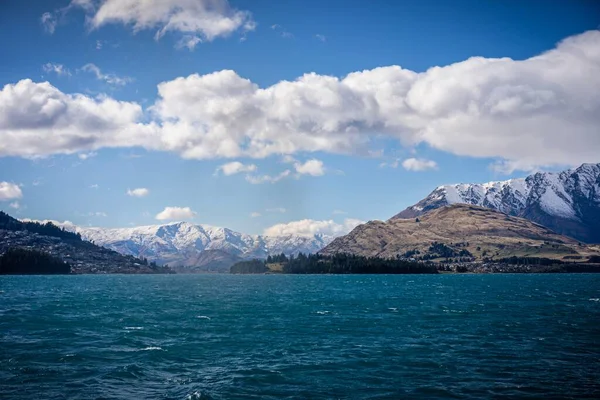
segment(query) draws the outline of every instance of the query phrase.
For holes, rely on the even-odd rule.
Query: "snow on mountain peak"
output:
[[[62,223],[55,221],[36,221],[40,222],[51,222],[67,230],[80,233],[84,239],[124,254],[142,257],[161,263],[180,264],[185,265],[186,261],[206,250],[221,250],[233,255],[243,258],[265,258],[271,254],[282,254],[315,253],[333,240],[333,236],[321,235],[295,235],[291,234],[279,236],[249,235],[233,231],[227,228],[184,222],[175,222],[159,225],[151,225],[122,228],[81,227],[70,223]]]
[[[450,204],[461,203],[477,205],[497,210],[510,215],[526,217],[550,227],[558,232],[589,241],[600,241],[600,233],[597,228],[600,224],[600,164],[583,164],[576,168],[560,172],[538,172],[523,178],[489,182],[481,184],[456,184],[439,186],[429,196],[398,214],[395,218],[412,218],[430,210]]]

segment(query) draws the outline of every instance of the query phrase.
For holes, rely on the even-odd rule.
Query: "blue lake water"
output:
[[[292,276],[288,275],[50,276],[0,276],[0,399],[296,399],[498,398],[600,398],[600,274],[560,274],[554,275],[416,275]]]

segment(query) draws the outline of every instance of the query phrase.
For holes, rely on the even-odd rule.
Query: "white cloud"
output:
[[[193,35],[185,35],[178,41],[176,47],[179,48],[186,48],[190,51],[193,51],[197,44],[202,42],[202,40],[200,37]]]
[[[157,214],[155,217],[158,220],[185,220],[194,218],[197,213],[192,211],[190,207],[165,207],[164,210]]]
[[[271,236],[282,236],[291,235],[312,236],[318,234],[330,236],[338,236],[343,235],[349,232],[358,225],[359,225],[365,222],[357,219],[345,219],[343,223],[339,224],[331,220],[321,220],[303,219],[305,220],[294,221],[287,223],[276,224],[264,230],[264,235]]]
[[[89,185],[89,188],[92,189],[98,189],[99,187],[99,185],[97,184],[93,184]]]
[[[279,174],[274,176],[269,175],[255,176],[251,175],[247,175],[245,178],[248,182],[252,184],[275,183],[291,175],[291,171],[286,169]]]
[[[9,207],[10,207],[16,210],[20,209],[21,208],[21,204],[17,201],[15,201],[11,203],[10,202]]]
[[[332,214],[337,215],[343,215],[348,213],[346,212],[345,211],[336,209],[336,210],[333,211]]]
[[[294,35],[286,30],[284,27],[278,24],[273,24],[275,25],[271,25],[271,29],[277,32],[282,38],[293,39],[294,37]]]
[[[133,79],[129,77],[120,77],[113,74],[103,74],[99,67],[92,63],[88,63],[81,68],[82,71],[91,73],[95,75],[98,80],[102,80],[111,85],[123,86],[133,81]]]
[[[127,190],[127,194],[128,196],[137,197],[143,197],[147,196],[150,192],[147,188],[136,188],[132,190],[130,189]]]
[[[0,201],[19,199],[23,197],[22,191],[19,185],[13,183],[2,181],[4,182],[0,182]]]
[[[382,168],[388,167],[391,168],[397,168],[400,164],[400,159],[396,159],[391,162],[383,162],[379,164],[379,167]]]
[[[282,207],[275,207],[277,208],[272,208],[266,209],[267,212],[276,213],[286,213],[286,208]]]
[[[189,159],[256,157],[303,152],[320,152],[368,155],[372,138],[390,136],[409,148],[421,143],[436,149],[463,156],[492,158],[510,168],[575,165],[585,162],[597,162],[600,151],[600,91],[595,89],[600,86],[600,31],[590,31],[565,39],[554,49],[534,57],[517,61],[507,58],[491,59],[479,57],[418,73],[396,66],[384,67],[352,73],[342,78],[309,74],[292,81],[282,81],[264,89],[228,70],[205,75],[194,74],[158,84],[158,100],[145,115],[138,103],[116,101],[105,96],[94,98],[78,94],[64,94],[47,83],[34,83],[28,80],[4,87],[0,94],[0,144],[0,155],[37,156],[95,150],[104,147],[135,147],[173,152]],[[275,177],[249,177],[252,182],[271,182]]]
[[[256,218],[261,216],[262,214],[258,212],[252,212],[250,215],[251,218]]]
[[[56,28],[56,26],[58,22],[56,15],[53,14],[49,12],[47,12],[41,15],[40,21],[42,25],[47,32],[51,34],[53,34]]]
[[[315,34],[315,38],[320,41],[322,42],[326,42],[326,37],[324,35],[320,34]]]
[[[231,7],[227,0],[101,0],[97,2],[89,0],[72,0],[68,6],[51,13],[45,13],[42,17],[42,23],[48,32],[53,33],[56,27],[58,18],[63,16],[73,8],[81,8],[87,13],[86,20],[91,29],[96,29],[109,24],[121,24],[132,28],[134,33],[144,30],[156,30],[155,39],[158,40],[168,32],[176,32],[185,36],[198,38],[197,43],[188,42],[192,47],[201,41],[211,41],[219,37],[226,37],[237,31],[246,32],[254,30],[256,25],[248,11],[237,10]]]
[[[305,174],[313,176],[321,176],[325,174],[325,169],[322,161],[316,159],[312,159],[303,163],[295,162],[294,166],[297,173],[302,175]]]
[[[69,69],[64,67],[64,65],[60,64],[51,63],[47,63],[42,66],[42,69],[47,73],[54,73],[58,75],[59,76],[71,76],[71,73]]]
[[[240,173],[249,172],[253,172],[257,170],[256,165],[252,164],[248,164],[246,165],[238,161],[234,161],[221,165],[216,169],[215,174],[221,172],[225,175],[228,176]]]
[[[83,151],[91,151],[106,147],[130,147],[143,144],[148,147],[154,136],[159,144],[158,135],[153,134],[154,124],[141,124],[137,122],[143,115],[142,108],[136,103],[119,101],[103,96],[93,98],[79,94],[65,94],[47,82],[35,83],[27,79],[14,84],[5,85],[0,92],[0,144],[0,156],[41,157],[54,154],[70,154]]]
[[[403,168],[410,171],[423,171],[428,170],[437,169],[437,163],[432,160],[423,159],[419,158],[408,158],[410,159],[405,159],[402,163]]]
[[[78,158],[82,160],[86,160],[90,158],[94,157],[98,154],[95,152],[90,152],[86,153],[82,153],[78,154]]]

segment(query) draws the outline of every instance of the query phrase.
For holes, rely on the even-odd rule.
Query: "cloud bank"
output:
[[[26,79],[4,87],[0,93],[0,154],[30,157],[93,150],[104,147],[143,147],[147,149],[173,152],[189,159],[251,157],[256,158],[301,152],[321,152],[366,155],[373,137],[382,135],[396,139],[406,146],[421,144],[458,155],[499,159],[503,171],[554,165],[574,165],[583,162],[597,162],[600,151],[600,90],[600,31],[590,31],[562,40],[555,49],[522,61],[478,57],[419,73],[396,66],[383,67],[351,73],[342,78],[308,73],[292,81],[282,81],[263,89],[229,69],[204,75],[193,74],[159,84],[157,101],[146,111],[137,103],[120,101],[104,96],[94,98],[80,94],[65,94],[46,82],[36,83]],[[93,16],[99,26],[110,21],[126,21],[139,29],[152,24],[155,18],[121,19],[118,4],[138,1],[113,2],[107,0]],[[255,181],[270,181],[273,177],[253,177]],[[142,12],[138,6],[132,6],[131,12]],[[176,2],[164,1],[167,8]]]

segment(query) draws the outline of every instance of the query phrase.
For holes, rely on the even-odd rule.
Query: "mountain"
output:
[[[125,256],[115,251],[95,245],[82,239],[80,235],[62,229],[50,223],[42,224],[34,222],[22,222],[1,211],[0,214],[0,256],[15,249],[34,250],[47,254],[54,258],[70,264],[72,273],[171,273],[172,271],[167,268],[154,265],[149,265],[145,262],[132,256]]]
[[[181,262],[181,266],[176,265],[171,268],[180,273],[229,273],[231,266],[243,260],[241,257],[234,255],[222,250],[216,249],[211,250],[209,249],[200,252],[188,259]]]
[[[476,205],[496,210],[510,215],[522,217],[545,226],[559,233],[587,243],[600,243],[600,164],[584,164],[577,168],[557,173],[541,172],[533,174],[524,178],[480,184],[457,184],[440,186],[424,199],[396,215],[391,219],[413,218],[443,206],[459,203]]]
[[[258,258],[265,258],[269,255],[282,254],[315,253],[329,243],[333,238],[325,235],[303,236],[296,235],[274,236],[249,235],[233,231],[229,229],[185,222],[177,222],[168,224],[123,228],[80,227],[75,225],[61,224],[65,229],[78,233],[85,239],[125,255],[130,255],[173,266],[195,267],[199,271],[209,267],[216,256],[223,261],[228,258],[235,260],[227,268],[239,260]],[[204,251],[221,251],[201,256]],[[224,269],[224,263],[216,269]]]
[[[394,218],[387,221],[372,221],[357,227],[347,235],[335,239],[319,253],[326,255],[344,253],[371,257],[394,258],[398,257],[422,259],[476,259],[493,258],[498,259],[515,256],[520,257],[541,257],[565,260],[586,260],[591,256],[600,254],[600,246],[580,245],[576,240],[556,233],[545,227],[523,218],[515,217],[487,208],[462,204],[455,204],[434,209],[418,218],[406,219]]]

